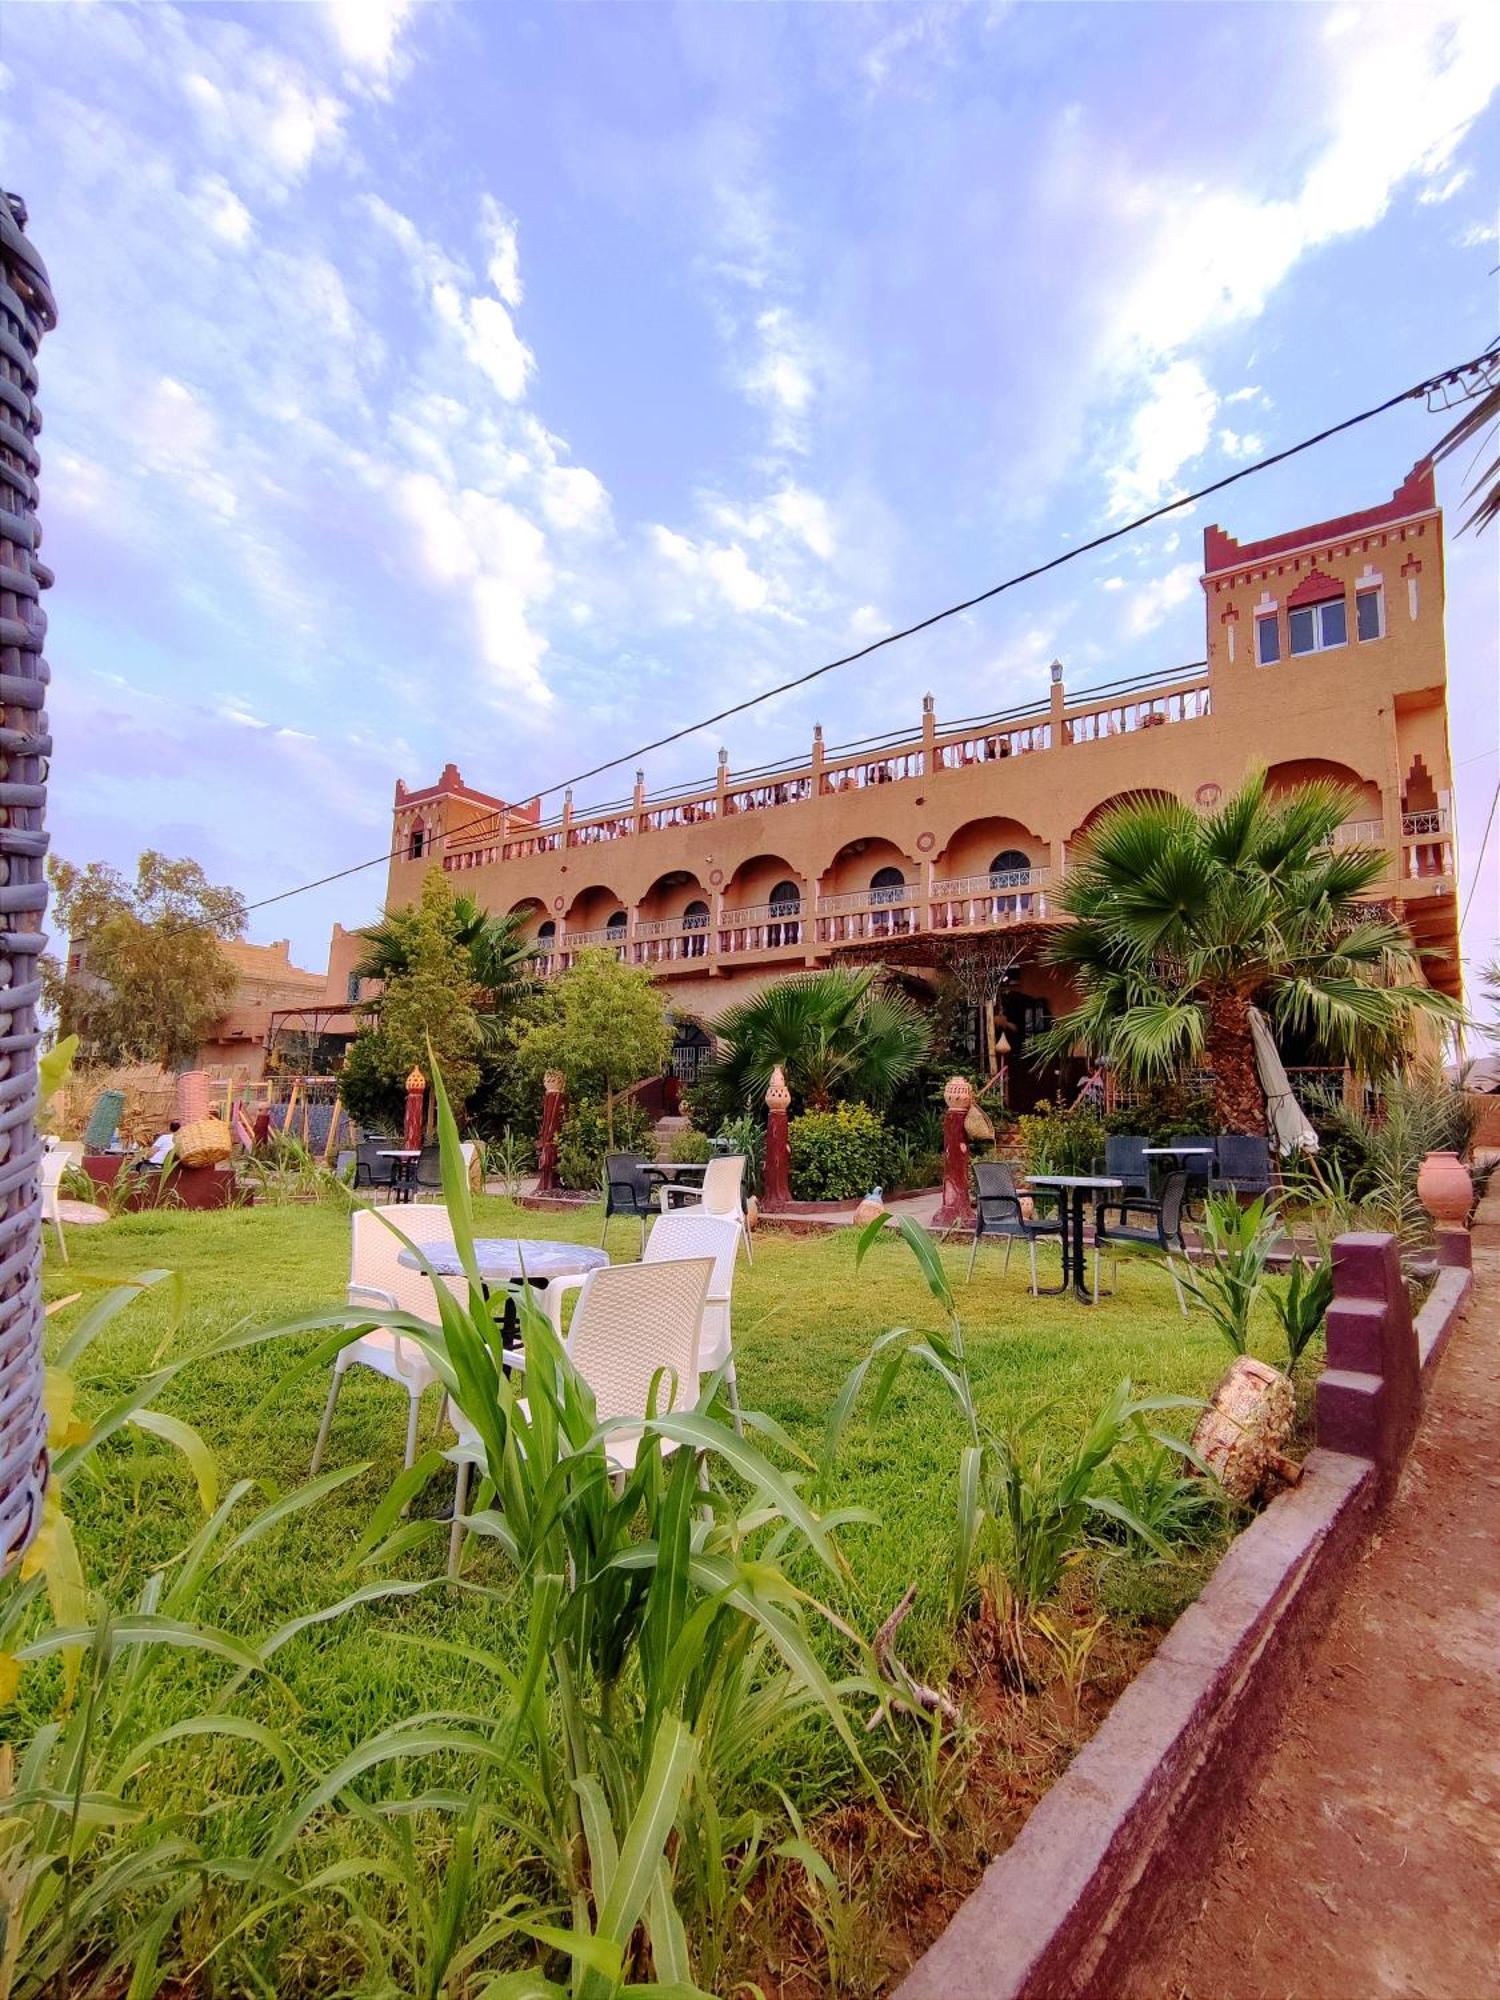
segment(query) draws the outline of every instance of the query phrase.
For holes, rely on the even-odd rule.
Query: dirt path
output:
[[[1500,1993],[1500,1288],[1500,1252],[1476,1253],[1476,1294],[1442,1364],[1419,1436],[1381,1534],[1348,1589],[1244,1816],[1214,1859],[1199,1912],[1152,1961],[1136,1969],[1120,2000],[1383,2000],[1383,1996],[1418,1996],[1420,2000],[1496,2000]]]

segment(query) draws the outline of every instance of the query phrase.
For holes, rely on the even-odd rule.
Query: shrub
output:
[[[1429,1239],[1432,1228],[1415,1191],[1418,1172],[1427,1153],[1436,1150],[1469,1151],[1476,1115],[1467,1098],[1435,1070],[1392,1079],[1385,1085],[1379,1116],[1326,1099],[1313,1115],[1323,1147],[1320,1156],[1336,1162],[1352,1195],[1366,1206],[1379,1227],[1394,1230],[1408,1248]]]
[[[831,1111],[805,1113],[790,1122],[788,1129],[793,1197],[804,1200],[856,1200],[884,1181],[890,1156],[890,1138],[881,1117],[867,1106],[844,1104]]]
[[[1134,1102],[1107,1113],[1103,1121],[1106,1132],[1165,1140],[1213,1133],[1219,1128],[1212,1098],[1179,1081],[1149,1085],[1140,1091]]]
[[[399,1131],[405,1113],[404,1077],[388,1040],[377,1030],[367,1030],[357,1035],[349,1045],[339,1076],[339,1095],[349,1116],[368,1131]]]
[[[717,1132],[718,1142],[732,1153],[744,1156],[746,1161],[745,1192],[759,1191],[763,1185],[765,1126],[749,1113],[724,1120]]]
[[[653,1125],[647,1113],[633,1100],[623,1099],[614,1106],[614,1146],[608,1145],[605,1112],[600,1104],[585,1099],[569,1106],[559,1141],[558,1172],[562,1186],[573,1190],[595,1192],[601,1189],[605,1151],[652,1151]]]
[[[713,1148],[707,1135],[693,1128],[672,1134],[670,1149],[670,1161],[675,1164],[701,1164],[713,1157]]]
[[[1048,1100],[1040,1100],[1034,1112],[1020,1116],[1018,1123],[1025,1152],[1027,1170],[1031,1173],[1088,1173],[1104,1149],[1105,1128],[1094,1108],[1086,1103],[1070,1109],[1053,1106]]]

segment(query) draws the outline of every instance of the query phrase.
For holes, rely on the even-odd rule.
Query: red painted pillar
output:
[[[537,1193],[544,1194],[555,1192],[557,1185],[558,1142],[564,1107],[564,1073],[550,1069],[544,1075],[544,1096],[541,1123],[538,1138],[538,1174]]]
[[[947,1108],[944,1119],[944,1171],[942,1204],[935,1219],[937,1226],[944,1228],[973,1225],[974,1213],[969,1191],[969,1149],[965,1126],[966,1114],[973,1101],[972,1086],[963,1077],[952,1077],[945,1086],[944,1098]]]
[[[403,1139],[405,1149],[420,1149],[423,1143],[426,1078],[420,1068],[413,1067],[405,1082],[406,1097]]]
[[[765,1099],[768,1109],[768,1122],[765,1152],[763,1208],[768,1212],[784,1209],[790,1203],[788,1116],[790,1093],[780,1066],[774,1069]]]

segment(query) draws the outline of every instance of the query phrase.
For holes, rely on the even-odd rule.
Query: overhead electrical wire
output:
[[[533,794],[542,799],[673,744],[915,636],[1020,586],[1136,533],[1150,525],[1385,414],[1405,402],[1425,396],[1495,359],[1491,348],[1472,358],[1428,377],[1362,411],[1139,516],[915,622],[664,735],[545,786]],[[356,875],[398,857],[401,848],[389,848],[358,862],[245,905],[248,912],[262,909]],[[447,842],[495,817],[491,809],[444,831]]]

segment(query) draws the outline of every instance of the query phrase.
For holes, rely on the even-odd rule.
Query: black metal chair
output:
[[[1111,1256],[1112,1283],[1118,1286],[1118,1245],[1123,1244],[1158,1250],[1168,1259],[1172,1250],[1186,1251],[1182,1228],[1189,1178],[1187,1170],[1179,1169],[1166,1176],[1159,1200],[1131,1197],[1099,1203],[1095,1211],[1095,1247],[1093,1292],[1096,1303],[1099,1295],[1099,1267],[1106,1250]],[[1187,1308],[1178,1277],[1169,1260],[1168,1266],[1181,1312],[1186,1316]],[[1131,1222],[1132,1215],[1146,1219],[1140,1223]],[[1119,1219],[1112,1224],[1109,1220],[1111,1213]]]
[[[422,1147],[415,1169],[414,1184],[419,1193],[429,1193],[442,1190],[441,1149],[439,1145],[434,1144]]]
[[[1221,1141],[1212,1135],[1194,1135],[1182,1138],[1179,1142],[1184,1148],[1202,1148],[1209,1156],[1206,1160],[1184,1161],[1183,1168],[1187,1175],[1187,1199],[1189,1203],[1202,1201],[1209,1191],[1217,1169],[1217,1149]]]
[[[381,1149],[394,1147],[398,1143],[395,1139],[378,1135],[367,1135],[355,1147],[354,1187],[389,1188],[393,1177],[393,1161],[380,1157]]]
[[[971,1279],[980,1239],[987,1236],[1005,1238],[1006,1250],[1003,1272],[1008,1270],[1009,1257],[1015,1240],[1026,1241],[1030,1260],[1032,1294],[1038,1294],[1036,1247],[1039,1238],[1056,1238],[1061,1245],[1064,1226],[1061,1210],[1060,1191],[1040,1190],[1032,1195],[1033,1215],[1027,1218],[1011,1167],[1003,1162],[984,1162],[974,1164],[977,1197],[974,1235],[966,1277]],[[1058,1214],[1038,1217],[1034,1209],[1039,1201],[1052,1201],[1058,1205]]]
[[[604,1247],[610,1218],[622,1214],[637,1218],[641,1223],[642,1251],[644,1255],[648,1223],[657,1211],[653,1208],[651,1184],[644,1170],[647,1163],[644,1155],[637,1153],[607,1153],[605,1157],[604,1182],[604,1218],[599,1247]]]
[[[1105,1150],[1102,1160],[1095,1158],[1094,1172],[1122,1181],[1122,1195],[1138,1194],[1149,1198],[1151,1194],[1150,1162],[1146,1156],[1147,1137],[1134,1135],[1111,1135],[1106,1137]]]
[[[1268,1140],[1264,1136],[1224,1134],[1217,1138],[1216,1164],[1212,1192],[1228,1192],[1253,1198],[1269,1191],[1272,1184],[1270,1149]]]

